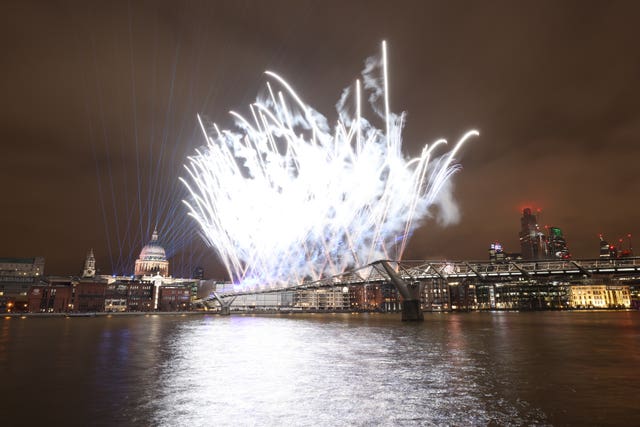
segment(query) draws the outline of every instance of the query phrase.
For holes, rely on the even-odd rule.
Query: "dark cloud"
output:
[[[262,86],[264,69],[276,69],[297,87],[304,98],[330,117],[342,88],[353,81],[367,56],[377,51],[380,39],[387,38],[390,46],[391,99],[394,110],[408,110],[405,150],[414,156],[424,144],[444,136],[452,141],[474,126],[482,135],[466,146],[460,158],[464,170],[454,177],[455,192],[462,214],[460,223],[443,229],[431,220],[416,232],[408,252],[411,257],[485,258],[488,242],[501,239],[509,250],[516,250],[520,209],[528,203],[544,209],[540,223],[563,227],[576,256],[595,256],[598,232],[617,237],[638,231],[640,177],[636,171],[640,144],[640,55],[636,46],[640,36],[636,21],[640,7],[636,2],[485,2],[359,1],[45,2],[9,1],[0,6],[0,48],[3,52],[0,115],[0,139],[3,149],[0,177],[5,187],[0,207],[5,228],[0,254],[8,256],[45,255],[48,273],[72,273],[79,269],[86,250],[93,246],[103,270],[111,270],[113,261],[135,253],[155,222],[179,217],[179,186],[175,183],[185,156],[201,143],[195,116],[196,112],[227,125],[229,109],[245,110]],[[194,257],[211,266],[212,253]]]

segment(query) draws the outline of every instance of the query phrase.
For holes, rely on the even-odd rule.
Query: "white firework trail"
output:
[[[278,91],[267,82],[268,95],[250,106],[249,119],[231,111],[239,131],[220,130],[214,123],[211,136],[198,116],[207,145],[187,159],[188,179],[180,178],[191,194],[191,200],[185,202],[191,216],[196,220],[207,243],[215,249],[234,283],[252,287],[276,287],[289,286],[341,273],[350,267],[364,265],[379,259],[401,259],[408,239],[420,220],[427,216],[449,178],[458,169],[453,158],[468,137],[479,134],[474,130],[467,132],[448,153],[432,159],[434,149],[447,142],[442,139],[424,147],[419,157],[406,160],[401,151],[404,116],[389,112],[386,55],[386,45],[382,42],[382,60],[369,58],[363,74],[364,90],[369,93],[369,104],[385,123],[385,130],[377,129],[361,115],[361,82],[355,82],[355,97],[347,87],[337,106],[339,119],[332,130],[327,119],[304,102],[283,78],[270,71],[265,72],[277,85]],[[348,114],[346,105],[351,100],[355,103],[355,119]],[[375,78],[375,72],[381,68],[382,78]]]

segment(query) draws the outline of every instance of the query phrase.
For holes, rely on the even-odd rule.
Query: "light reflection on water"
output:
[[[12,376],[4,379],[17,384],[19,377],[38,387],[39,394],[50,396],[40,404],[66,408],[72,424],[201,425],[438,425],[624,424],[637,405],[640,353],[640,312],[587,313],[501,313],[427,314],[425,323],[401,323],[396,315],[325,315],[201,317],[160,316],[81,319],[5,319],[0,330],[0,369]],[[19,409],[23,403],[17,396],[8,398]]]

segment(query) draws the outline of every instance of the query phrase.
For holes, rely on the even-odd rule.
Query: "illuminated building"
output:
[[[474,281],[464,280],[460,282],[448,282],[448,288],[450,297],[451,307],[452,310],[458,310],[465,311],[477,307],[477,302],[475,290],[477,286],[472,282]]]
[[[157,242],[157,232],[154,232],[151,242],[142,249],[140,259],[135,263],[139,273],[147,273],[141,276],[120,276],[96,275],[96,265],[93,250],[88,251],[84,264],[82,277],[72,276],[50,276],[42,279],[40,275],[44,267],[44,259],[11,259],[3,266],[5,275],[0,274],[0,288],[5,283],[1,279],[6,278],[19,282],[22,299],[18,303],[14,298],[4,306],[7,311],[54,312],[116,312],[133,311],[143,312],[161,309],[171,311],[190,307],[190,300],[196,298],[195,280],[161,276],[168,272],[168,262],[163,248]],[[161,305],[164,294],[165,302],[172,299],[171,293],[180,296],[178,304],[166,303]]]
[[[110,312],[122,312],[127,310],[128,283],[116,281],[107,284],[105,295],[105,311]]]
[[[631,240],[631,234],[627,234],[627,248],[624,247],[624,239],[620,237],[618,246],[610,244],[604,239],[602,234],[599,235],[600,240],[599,249],[599,257],[602,259],[624,258],[633,257],[633,250]]]
[[[601,233],[599,237],[600,238],[599,251],[599,258],[604,259],[613,259],[618,257],[618,250],[616,246],[612,244],[609,244],[603,237]]]
[[[536,310],[565,309],[569,307],[567,299],[567,287],[565,283],[550,281],[518,280],[509,282],[501,282],[490,284],[485,284],[477,283],[475,287],[475,296],[477,304],[477,309],[502,310]]]
[[[498,242],[494,242],[490,244],[489,255],[489,260],[495,262],[504,261],[505,255],[503,251],[502,245]]]
[[[44,267],[45,261],[43,257],[35,257],[33,258],[0,258],[0,275],[5,276],[24,276],[31,277],[42,276],[44,272]]]
[[[135,262],[135,270],[134,275],[139,277],[142,276],[156,276],[167,277],[169,270],[169,262],[167,259],[165,249],[160,244],[158,240],[158,234],[157,230],[154,230],[151,241],[141,249],[139,258]]]
[[[303,290],[297,291],[294,295],[294,302],[293,306],[305,309],[328,310],[344,310],[349,309],[349,289],[347,288],[336,287],[334,288],[307,290]]]
[[[45,261],[43,257],[35,257],[33,258],[0,258],[0,312],[9,311],[26,311],[28,304],[28,294],[30,288],[41,284]]]
[[[281,292],[249,295],[244,295],[237,297],[231,305],[231,310],[278,310],[282,309],[287,310],[293,308],[294,295],[295,291],[285,291]]]
[[[546,236],[541,232],[537,223],[537,219],[535,215],[533,215],[530,208],[524,208],[521,220],[521,229],[519,236],[521,247],[521,254],[523,259],[543,259],[547,257],[546,248]]]
[[[633,249],[631,239],[631,234],[627,235],[628,242],[628,246],[625,250],[623,242],[623,238],[619,238],[620,247],[619,245],[620,251],[619,257],[625,258],[628,257],[633,257]]]
[[[502,244],[496,241],[490,244],[489,253],[489,260],[492,262],[499,262],[497,263],[504,262],[514,260],[518,260],[522,259],[521,254],[517,253],[512,253],[504,252]]]
[[[168,285],[160,287],[159,292],[160,292],[159,296],[158,309],[161,311],[180,311],[189,310],[191,306],[191,288],[181,285]]]
[[[131,277],[121,276],[114,277],[104,276],[108,282],[105,293],[104,310],[115,312],[121,311],[144,312],[157,310],[162,311],[174,311],[182,308],[182,302],[188,302],[189,307],[191,300],[196,298],[195,289],[197,280],[156,276]],[[176,305],[169,303],[173,298],[167,295],[176,295],[180,293],[180,308]],[[163,304],[163,294],[166,299]],[[181,297],[187,295],[186,300]]]
[[[349,300],[351,308],[355,310],[391,312],[389,311],[399,311],[401,306],[399,295],[395,287],[389,283],[383,283],[381,284],[375,284],[360,286],[353,286],[349,287]]]
[[[28,294],[28,311],[49,313],[54,312],[100,312],[104,310],[104,303],[107,284],[104,280],[93,278],[80,278],[68,276],[49,276],[38,285],[31,288]]]
[[[235,298],[231,304],[231,310],[237,311],[249,309],[252,310],[278,310],[282,309],[289,310],[293,308],[295,291],[283,291],[279,292],[256,294],[240,295]],[[228,282],[217,282],[213,280],[202,280],[197,284],[196,295],[191,294],[198,299],[210,299],[216,291],[220,293],[231,292],[236,288],[233,284]],[[208,307],[213,308],[217,306],[217,302],[211,302]]]
[[[636,283],[629,285],[630,294],[631,308],[633,309],[640,310],[640,284]]]
[[[73,287],[66,283],[59,282],[55,281],[48,284],[43,284],[31,287],[28,294],[28,311],[32,312],[51,313],[58,313],[71,311],[73,296]]]
[[[424,309],[430,311],[446,311],[451,309],[451,290],[459,285],[456,281],[449,284],[446,280],[436,279],[434,280],[429,280],[424,283],[421,302]]]
[[[154,309],[154,283],[146,280],[135,280],[127,284],[126,305],[126,311],[150,311]]]
[[[73,284],[74,288],[74,294],[73,311],[82,312],[100,312],[104,311],[104,305],[107,283],[103,281],[99,282],[94,280],[85,280],[81,279],[81,280]]]
[[[600,284],[598,285],[573,285],[569,286],[569,303],[572,308],[630,308],[631,304],[630,291],[629,286],[621,285],[616,286]]]
[[[551,258],[568,259],[572,257],[567,246],[567,243],[564,237],[561,229],[557,227],[549,227],[549,236],[547,240],[547,252]]]

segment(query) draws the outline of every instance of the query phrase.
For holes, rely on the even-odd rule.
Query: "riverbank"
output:
[[[78,313],[1,313],[0,316],[7,318],[22,318],[31,317],[38,318],[59,317],[80,318],[103,317],[150,316],[189,316],[212,315],[222,315],[220,311],[214,310],[206,311],[192,311],[170,312],[162,312],[158,311],[150,312],[100,312]],[[230,311],[234,315],[254,315],[258,314],[265,315],[281,314],[279,315],[300,314],[324,314],[347,313],[355,314],[364,313],[374,313],[374,311],[329,310],[291,310],[287,309],[279,310],[271,309],[273,310],[246,310]]]
[[[2,313],[1,316],[7,318],[11,318],[15,317],[20,318],[31,317],[38,318],[61,317],[68,317],[72,318],[79,317],[102,317],[151,316],[184,316],[214,314],[219,314],[215,311],[186,311],[184,312],[106,312],[84,313]]]
[[[50,318],[54,317],[81,318],[103,317],[168,316],[190,316],[213,315],[226,316],[215,310],[208,311],[156,312],[101,312],[79,313],[1,313],[0,316],[6,318]],[[231,315],[285,315],[308,314],[338,314],[342,313],[355,314],[370,314],[374,313],[385,314],[400,314],[400,312],[363,311],[343,310],[291,310],[287,309],[279,310],[272,309],[270,310],[243,310],[231,311]],[[485,310],[467,310],[463,311],[459,310],[449,311],[444,310],[432,311],[426,311],[423,313],[459,313],[482,312],[571,312],[593,313],[614,312],[640,312],[636,309],[577,309],[555,310],[521,310],[507,309]]]

